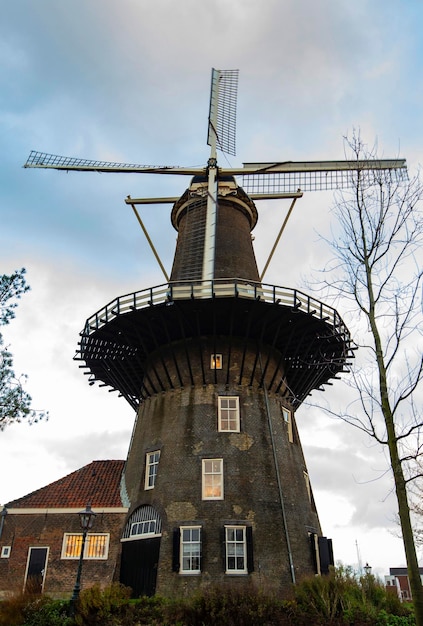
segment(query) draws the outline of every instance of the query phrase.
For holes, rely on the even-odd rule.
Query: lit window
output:
[[[222,354],[212,354],[211,357],[211,363],[210,365],[211,369],[222,369]]]
[[[219,500],[223,499],[223,459],[203,459],[202,466],[203,470],[202,475],[202,496],[203,500]]]
[[[226,573],[239,573],[244,574],[248,572],[247,567],[246,542],[246,526],[225,526],[225,533],[226,569]]]
[[[99,559],[104,560],[108,558],[109,535],[110,534],[103,533],[99,534],[87,534],[85,543],[83,559]],[[78,559],[80,556],[83,536],[82,533],[71,534],[69,533],[65,533],[63,541],[62,552],[61,559]]]
[[[156,451],[147,453],[146,458],[145,486],[145,490],[154,488],[157,476],[158,471],[158,467],[160,456],[160,451]]]
[[[11,551],[11,547],[9,546],[3,546],[1,549],[1,558],[9,558]]]
[[[240,427],[239,397],[235,396],[234,397],[226,396],[218,396],[218,430],[224,432],[240,432]]]
[[[282,407],[282,410],[283,418],[287,426],[288,438],[289,442],[293,444],[293,436],[292,419],[292,415],[290,410],[285,408],[286,407]]]
[[[146,535],[156,535],[156,519],[149,519],[138,522],[134,522],[131,526],[130,535],[131,537],[135,536]]]
[[[201,527],[181,527],[180,532],[180,573],[187,574],[199,574],[201,570]]]

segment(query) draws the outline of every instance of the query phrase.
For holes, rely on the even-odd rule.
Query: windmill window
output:
[[[202,464],[202,500],[223,500],[223,459],[203,459]]]
[[[109,533],[92,534],[88,533],[86,539],[84,549],[83,559],[93,560],[97,559],[102,560],[106,560],[108,557],[109,539]],[[83,533],[77,533],[73,534],[69,533],[65,533],[63,539],[61,559],[79,559],[81,552],[83,537]]]
[[[246,528],[245,526],[225,526],[225,573],[230,574],[248,574],[247,561],[247,551]]]
[[[239,401],[239,397],[235,396],[218,396],[218,430],[221,432],[240,432],[240,420]]]
[[[306,486],[308,497],[309,501],[311,502],[311,489],[309,475],[307,471],[303,471],[304,478]]]
[[[290,410],[284,407],[282,407],[282,413],[285,424],[286,422],[288,437],[288,441],[293,444],[293,433],[292,418],[292,414]]]
[[[151,505],[145,505],[138,508],[132,513],[125,526],[121,541],[129,541],[153,537],[157,537],[161,535],[162,526],[161,519],[157,511]]]
[[[146,458],[145,484],[145,490],[154,488],[156,481],[160,456],[160,451],[156,451],[147,453]]]
[[[201,571],[201,527],[197,526],[190,527],[180,527],[180,574],[199,574]]]
[[[141,521],[132,523],[130,533],[131,537],[145,535],[156,535],[156,519],[149,519]]]
[[[211,357],[211,363],[210,365],[211,369],[222,369],[222,354],[212,354]]]

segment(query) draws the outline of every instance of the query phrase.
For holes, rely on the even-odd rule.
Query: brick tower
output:
[[[174,594],[212,583],[235,582],[242,585],[251,580],[283,590],[299,577],[325,570],[331,561],[331,545],[322,535],[295,420],[295,411],[306,396],[342,370],[349,352],[349,333],[334,310],[296,290],[260,283],[250,234],[258,219],[256,205],[231,176],[218,181],[214,266],[214,279],[203,279],[208,177],[195,177],[184,195],[174,204],[171,216],[178,238],[170,282],[118,298],[88,320],[81,338],[79,354],[94,378],[118,390],[138,412],[122,480],[122,493],[131,509],[122,535],[121,581],[134,589],[134,594]]]

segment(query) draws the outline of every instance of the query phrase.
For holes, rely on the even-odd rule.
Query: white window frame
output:
[[[210,360],[210,369],[215,370],[221,370],[222,368],[222,354],[219,354],[215,353],[217,354],[212,354]]]
[[[197,575],[201,574],[202,531],[201,526],[180,526],[180,574],[187,575]],[[193,533],[192,531],[198,531],[198,539],[192,539]],[[186,563],[190,566],[185,567]],[[196,559],[196,567],[194,565]]]
[[[107,560],[108,558],[110,535],[109,533],[88,533],[85,542],[83,560]],[[76,560],[80,558],[80,551],[82,544],[83,533],[64,533],[62,546],[61,559],[70,560]],[[103,555],[99,556],[90,556],[90,551],[92,548],[92,541],[98,537],[104,538],[104,546]],[[68,555],[68,549],[69,543],[73,539],[79,545],[75,546],[77,549],[74,555]]]
[[[1,558],[9,558],[11,553],[11,546],[2,546],[1,551]]]
[[[305,482],[308,495],[309,502],[311,502],[311,487],[309,475],[307,471],[305,470],[303,470],[303,474]]]
[[[224,486],[223,463],[223,459],[202,459],[202,500],[224,500]],[[212,493],[217,489],[219,490],[216,496]]]
[[[218,432],[240,432],[240,419],[239,396],[218,396]],[[229,422],[235,418],[235,428],[229,428]],[[224,421],[228,423],[228,427],[224,427]],[[229,406],[229,403],[236,405],[234,406]]]
[[[287,409],[288,408],[282,406],[282,412],[283,418],[286,424],[287,424],[288,440],[291,443],[293,443],[293,433],[292,418],[292,414],[291,410]]]
[[[157,480],[158,468],[160,457],[160,450],[156,450],[154,451],[146,453],[145,476],[145,490],[153,489]]]
[[[146,520],[142,520],[132,523],[130,533],[131,538],[137,537],[156,536],[157,534],[157,519],[148,519]]]
[[[236,525],[225,525],[225,574],[248,574],[247,551],[247,547],[246,526]],[[243,558],[243,567],[239,569],[238,564],[238,558]],[[241,538],[237,537],[240,532],[242,534]]]

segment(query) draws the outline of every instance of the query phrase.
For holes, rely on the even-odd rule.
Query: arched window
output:
[[[125,540],[131,540],[147,538],[157,536],[161,536],[161,518],[155,508],[149,505],[145,505],[138,508],[132,513],[127,522],[124,531],[122,539]]]

